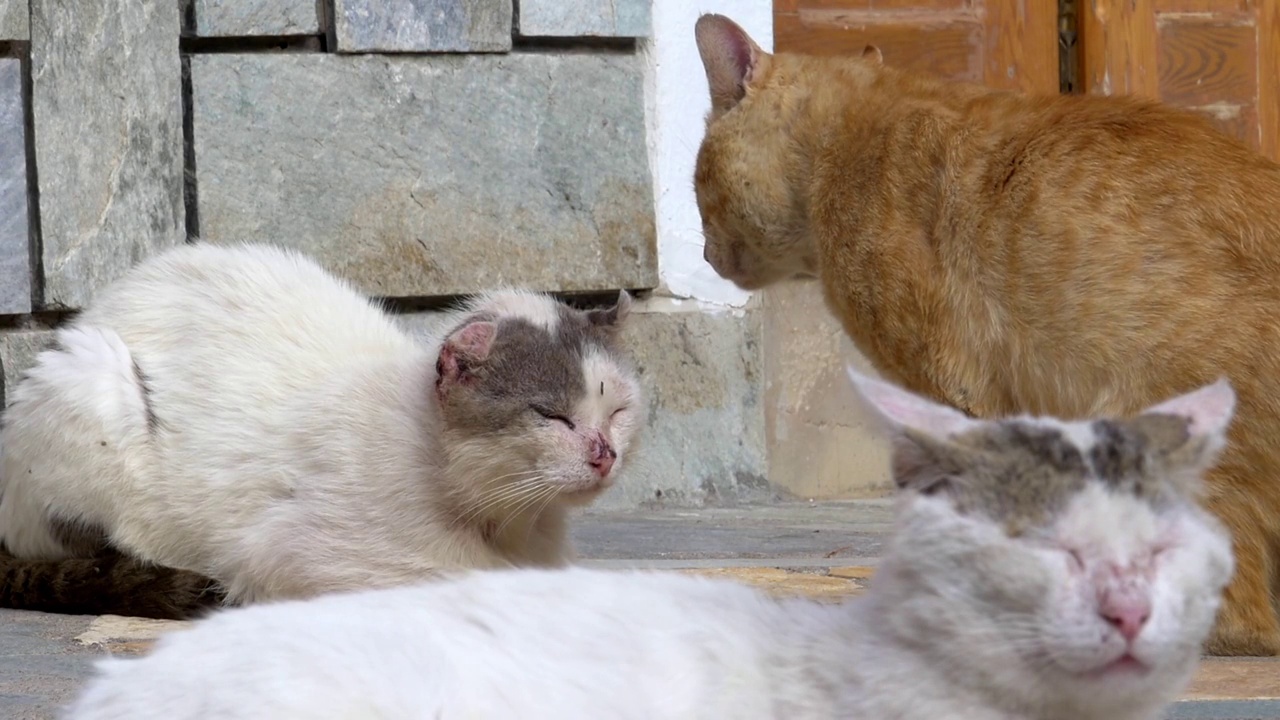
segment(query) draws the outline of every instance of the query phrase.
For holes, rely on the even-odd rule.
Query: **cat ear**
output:
[[[734,107],[745,95],[746,89],[762,60],[768,56],[747,34],[741,27],[726,17],[716,14],[705,14],[700,16],[695,25],[695,39],[703,62],[711,97],[713,116],[721,115]]]
[[[1221,378],[1213,383],[1155,405],[1143,412],[1142,416],[1160,415],[1177,417],[1186,421],[1185,434],[1180,433],[1175,437],[1170,437],[1162,449],[1171,463],[1200,470],[1208,468],[1216,459],[1218,454],[1227,444],[1226,434],[1234,414],[1236,403],[1236,395],[1227,378]]]
[[[954,475],[963,469],[964,452],[949,443],[949,436],[978,427],[981,423],[952,408],[931,401],[886,382],[864,375],[848,365],[846,371],[866,410],[888,434],[892,444],[891,464],[894,481],[899,487],[929,494],[944,486]]]
[[[1214,382],[1187,393],[1159,403],[1146,410],[1143,414],[1164,414],[1182,417],[1188,421],[1188,431],[1192,437],[1221,436],[1225,434],[1234,414],[1236,399],[1235,392],[1226,378],[1221,378]]]
[[[891,384],[860,373],[851,366],[847,366],[846,370],[851,381],[867,409],[891,432],[900,432],[905,429],[910,429],[941,440],[953,435],[976,427],[980,422],[953,408],[929,400]]]
[[[614,330],[620,329],[630,314],[632,303],[632,297],[624,290],[620,290],[617,302],[611,308],[592,310],[587,312],[588,321],[593,325]]]
[[[862,59],[866,60],[878,65],[883,64],[883,55],[880,49],[874,45],[869,44],[864,47],[861,55]]]
[[[496,335],[496,325],[492,321],[476,320],[467,323],[450,334],[442,345],[437,362],[438,386],[442,392],[450,385],[466,381],[473,369],[488,358]]]

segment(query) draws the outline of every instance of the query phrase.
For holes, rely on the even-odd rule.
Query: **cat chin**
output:
[[[563,505],[577,507],[589,504],[614,483],[611,476],[603,479],[580,482],[566,482],[558,484],[557,500]]]
[[[1132,654],[1127,652],[1120,657],[1091,670],[1086,671],[1080,675],[1088,679],[1126,679],[1146,677],[1152,673],[1153,669],[1151,665],[1137,658]]]

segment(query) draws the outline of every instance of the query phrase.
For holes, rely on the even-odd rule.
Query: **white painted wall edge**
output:
[[[764,50],[771,50],[773,43],[772,0],[652,0],[653,35],[642,47],[649,64],[646,82],[646,105],[649,151],[654,183],[660,286],[653,311],[708,310],[713,311],[748,307],[754,296],[719,277],[703,259],[703,236],[693,186],[694,165],[710,105],[707,82],[694,37],[694,25],[701,13],[722,13],[742,26]]]

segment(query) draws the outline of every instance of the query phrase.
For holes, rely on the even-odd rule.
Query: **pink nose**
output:
[[[605,437],[598,433],[591,441],[589,463],[601,478],[607,477],[612,468],[617,457],[617,453]]]
[[[1147,598],[1119,593],[1106,593],[1102,598],[1099,608],[1099,614],[1110,624],[1117,629],[1127,641],[1133,641],[1141,632],[1150,616],[1151,608],[1150,602]]]

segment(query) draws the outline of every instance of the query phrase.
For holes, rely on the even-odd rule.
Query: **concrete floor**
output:
[[[883,500],[838,503],[794,504],[697,510],[676,509],[617,512],[588,512],[578,520],[573,534],[584,564],[605,567],[651,567],[730,576],[780,594],[799,594],[836,599],[860,593],[881,555],[890,517],[890,505]],[[0,610],[0,720],[49,720],[89,674],[94,659],[105,653],[134,654],[144,652],[156,636],[175,624],[122,619],[48,615]],[[1169,720],[1280,720],[1280,661],[1266,660],[1208,660],[1186,698],[1172,709]]]

